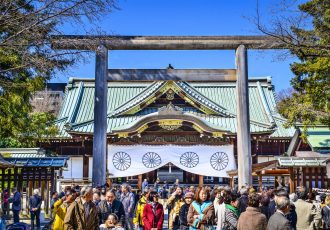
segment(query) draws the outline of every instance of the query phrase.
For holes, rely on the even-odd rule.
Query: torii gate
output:
[[[84,36],[64,35],[64,36],[52,36],[52,46],[54,49],[77,50],[88,50],[96,52],[95,83],[94,131],[93,150],[93,171],[92,178],[93,186],[102,185],[106,183],[106,163],[107,141],[107,89],[108,67],[108,50],[236,50],[237,105],[237,141],[238,163],[238,183],[239,187],[252,183],[252,167],[249,113],[248,80],[248,72],[247,49],[278,49],[285,48],[284,44],[271,37],[265,36]],[[147,80],[163,80],[156,77]],[[190,81],[186,77],[184,81]],[[120,80],[130,80],[124,78]]]

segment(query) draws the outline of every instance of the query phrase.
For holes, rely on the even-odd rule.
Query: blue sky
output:
[[[83,29],[76,26],[64,25],[64,34],[84,34],[88,29],[101,30],[106,34],[115,35],[255,35],[260,34],[253,23],[248,19],[256,16],[256,0],[119,0],[117,4],[120,8],[112,13],[103,17],[102,21],[97,23],[98,29],[89,24]],[[110,51],[109,56],[109,68],[166,68],[170,62],[177,69],[191,68],[235,68],[234,51]],[[292,76],[290,65],[295,59],[279,60],[280,51],[249,51],[249,77],[272,76],[276,91],[290,87],[290,80]],[[88,63],[80,63],[70,68],[67,74],[59,74],[51,81],[56,82],[66,82],[69,77],[94,77],[95,68],[94,56],[90,55]],[[271,13],[276,7],[278,0],[262,0],[260,6],[262,19],[266,23],[273,19],[274,15]]]

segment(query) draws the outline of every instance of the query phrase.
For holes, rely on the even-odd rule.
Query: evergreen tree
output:
[[[291,84],[294,90],[293,93],[282,99],[278,104],[279,111],[288,119],[288,123],[292,125],[297,122],[302,122],[305,126],[309,125],[322,124],[330,126],[330,0],[311,0],[298,6],[301,14],[295,20],[286,18],[276,21],[272,29],[268,29],[260,24],[258,19],[258,28],[265,34],[272,36],[286,44],[292,54],[299,58],[299,62],[295,62],[291,64],[291,69],[295,76],[291,80]]]
[[[114,6],[113,0],[74,0],[70,1],[54,0],[42,1],[44,0],[1,0],[0,3],[0,147],[21,146],[30,146],[35,144],[35,141],[42,137],[56,133],[54,127],[47,124],[54,118],[51,114],[45,113],[39,113],[33,114],[30,100],[32,96],[36,91],[44,89],[45,83],[53,77],[55,72],[64,70],[77,59],[76,54],[69,51],[56,51],[51,49],[50,44],[51,35],[56,35],[61,34],[61,26],[65,23],[73,23],[77,25],[82,25],[84,21],[95,22],[101,15],[111,12]]]

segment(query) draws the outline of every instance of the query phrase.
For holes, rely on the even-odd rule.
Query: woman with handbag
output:
[[[210,200],[210,191],[203,187],[199,187],[196,192],[195,197],[195,201],[193,201],[189,208],[188,214],[187,217],[188,223],[190,227],[189,229],[191,230],[200,229],[202,230],[213,229],[214,216],[215,216],[213,203]]]

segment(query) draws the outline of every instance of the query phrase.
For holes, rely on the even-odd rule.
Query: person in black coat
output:
[[[40,226],[40,215],[42,199],[41,198],[39,195],[39,190],[37,189],[34,190],[34,195],[30,197],[29,202],[30,211],[31,217],[31,225],[32,229],[36,229],[34,227],[34,219],[36,219],[36,226],[39,230]]]
[[[248,189],[246,188],[242,188],[240,189],[240,193],[241,197],[237,200],[239,200],[239,213],[241,213],[245,212],[248,205]]]
[[[187,192],[184,197],[185,203],[185,204],[181,206],[179,214],[180,228],[182,230],[188,230],[189,228],[187,221],[187,217],[189,209],[190,206],[193,200],[194,194],[191,192]]]
[[[271,215],[270,216],[270,211],[269,207],[270,199],[268,195],[267,194],[263,194],[261,197],[260,204],[261,204],[260,208],[260,212],[266,216],[267,220],[269,220],[269,219]]]
[[[101,224],[105,223],[109,215],[115,213],[118,218],[119,223],[123,226],[124,226],[125,220],[125,213],[123,205],[120,201],[116,199],[116,195],[114,191],[112,190],[106,192],[105,200],[100,201],[97,207],[100,223]]]

